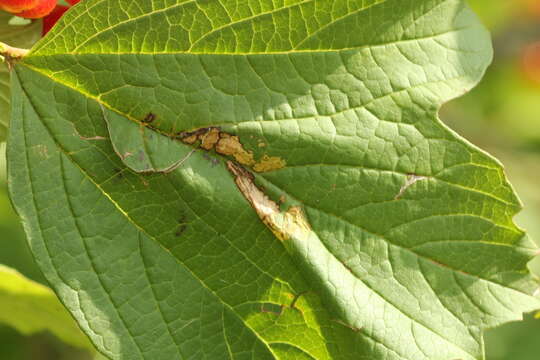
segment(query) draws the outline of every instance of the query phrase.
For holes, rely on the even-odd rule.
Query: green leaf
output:
[[[482,358],[482,330],[520,318],[540,305],[531,295],[538,286],[525,267],[537,248],[511,220],[521,206],[499,163],[445,127],[436,116],[441,105],[477,84],[493,55],[488,34],[461,0],[385,1],[307,0],[283,1],[162,1],[92,0],[79,3],[15,69],[9,153],[10,194],[23,220],[38,263],[64,303],[101,352],[114,359],[474,359]]]
[[[13,15],[0,11],[0,42],[5,42],[17,47],[28,48],[32,46],[41,36],[41,21],[35,21],[27,25],[11,25],[9,22]],[[7,66],[4,64],[0,64],[0,142],[3,142],[6,138],[9,119],[10,96],[9,73]]]
[[[0,309],[0,322],[12,326],[25,335],[48,330],[66,343],[77,347],[86,348],[94,352],[93,347],[86,336],[82,333],[73,319],[50,289],[25,277],[13,269],[0,265]]]

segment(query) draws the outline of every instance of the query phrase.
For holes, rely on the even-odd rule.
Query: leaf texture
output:
[[[531,295],[538,285],[525,268],[537,248],[511,220],[521,206],[499,163],[445,127],[436,116],[441,105],[477,84],[493,55],[488,34],[462,0],[323,1],[176,0],[147,2],[86,0],[69,12],[15,69],[9,156],[11,195],[27,229],[32,250],[49,281],[100,351],[112,359],[476,359],[483,357],[482,331],[540,307]]]

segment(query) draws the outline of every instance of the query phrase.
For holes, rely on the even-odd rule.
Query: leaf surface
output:
[[[0,42],[6,42],[15,47],[28,48],[32,46],[41,36],[41,21],[35,21],[27,25],[10,25],[9,20],[14,16],[0,10]],[[10,98],[9,73],[7,66],[5,64],[0,64],[0,142],[5,141],[9,119]]]
[[[482,358],[482,330],[514,319],[540,306],[531,295],[538,285],[525,268],[536,247],[511,220],[521,206],[499,163],[446,128],[436,117],[441,104],[467,91],[478,82],[492,57],[489,35],[462,0],[310,1],[158,1],[97,0],[80,2],[16,67],[9,159],[11,195],[25,224],[38,263],[61,298],[102,353],[114,359],[474,359]]]
[[[0,322],[12,326],[25,335],[48,330],[69,345],[88,349],[94,352],[94,348],[77,326],[73,319],[50,289],[25,277],[13,269],[0,265],[0,309]]]

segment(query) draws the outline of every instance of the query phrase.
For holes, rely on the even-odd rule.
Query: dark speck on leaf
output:
[[[156,118],[156,115],[152,113],[148,113],[145,118],[144,118],[142,122],[145,123],[149,124],[153,122]]]
[[[118,178],[119,179],[125,178],[124,177],[123,170],[121,169],[115,168],[114,171],[114,177]]]
[[[182,235],[182,234],[186,229],[187,228],[186,217],[185,215],[181,215],[178,219],[177,221],[179,225],[176,230],[175,232],[175,236],[178,237]]]
[[[183,224],[181,225],[177,228],[177,229],[175,233],[175,236],[178,237],[182,235],[182,234],[186,229],[187,228],[187,224]]]

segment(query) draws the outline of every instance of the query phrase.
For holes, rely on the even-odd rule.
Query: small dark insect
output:
[[[114,170],[114,174],[113,178],[114,177],[117,179],[123,179],[124,177],[123,170],[121,169],[115,168]]]
[[[186,229],[187,228],[187,224],[183,224],[181,225],[177,228],[177,229],[175,233],[175,236],[178,237],[182,235],[182,234]]]
[[[142,122],[145,123],[149,124],[153,122],[156,118],[157,116],[151,112],[146,115]]]
[[[181,215],[178,219],[177,221],[179,225],[178,226],[175,232],[175,236],[178,237],[182,235],[182,234],[186,229],[187,228],[186,217],[185,215]]]

